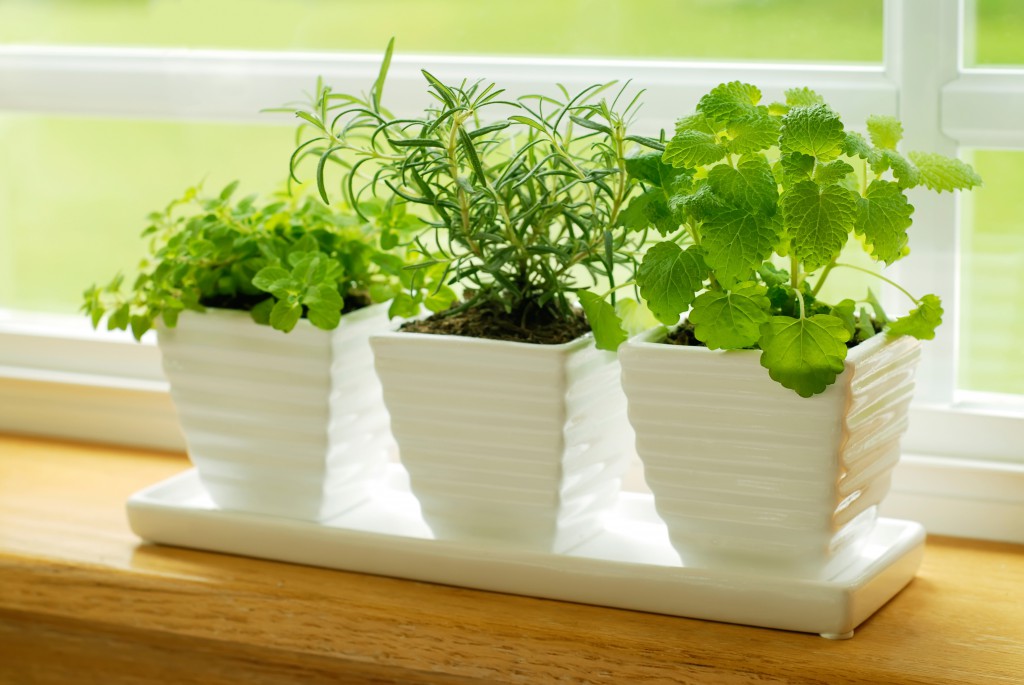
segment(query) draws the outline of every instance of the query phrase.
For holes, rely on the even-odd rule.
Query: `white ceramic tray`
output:
[[[913,578],[923,554],[924,530],[918,523],[881,518],[859,559],[832,579],[814,580],[770,576],[757,572],[684,567],[670,543],[649,495],[626,493],[601,534],[565,554],[545,554],[492,545],[484,546],[432,539],[400,466],[394,466],[390,479],[370,502],[321,524],[220,510],[210,501],[193,469],[132,495],[126,508],[134,533],[151,542],[471,588],[718,621],[821,634],[830,638],[844,638],[903,588]]]

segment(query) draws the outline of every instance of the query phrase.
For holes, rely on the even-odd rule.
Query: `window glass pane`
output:
[[[0,308],[73,313],[80,307],[82,291],[94,282],[106,283],[120,270],[128,271],[136,266],[146,246],[139,237],[149,212],[163,208],[189,186],[204,180],[204,189],[215,191],[241,175],[241,192],[273,192],[286,178],[293,133],[290,127],[258,125],[173,123],[20,115],[0,115],[0,149],[4,150],[4,164],[0,165]]]
[[[964,42],[965,50],[964,61],[966,66],[1024,66],[1024,3],[1019,0],[974,0],[968,3],[968,12],[974,6],[974,15],[967,18],[968,22],[964,29],[966,33]],[[975,25],[971,26],[972,17]]]
[[[700,58],[859,62],[882,61],[882,0],[826,2],[819,0],[518,0],[509,3],[492,0],[174,0],[6,0],[0,4],[0,43],[168,46],[230,49],[380,51],[392,35],[401,53],[469,53],[631,57],[640,58]]]
[[[974,152],[972,163],[985,181],[985,185],[963,195],[962,313],[960,343],[959,386],[968,390],[1024,394],[1024,305],[1024,217],[1020,201],[1021,183],[1024,179],[1024,151],[979,151]]]

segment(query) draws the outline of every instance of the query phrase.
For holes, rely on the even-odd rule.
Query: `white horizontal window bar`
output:
[[[0,47],[0,110],[123,117],[200,120],[273,121],[259,110],[302,99],[320,76],[339,89],[366,92],[377,75],[380,54],[285,53],[164,49],[24,47]],[[385,103],[397,113],[417,111],[429,102],[421,69],[429,70],[443,80],[486,79],[519,94],[532,92],[553,93],[556,82],[572,90],[607,81],[631,81],[635,88],[648,90],[638,126],[640,130],[668,126],[695,103],[702,94],[718,83],[737,79],[753,82],[766,91],[766,98],[778,98],[786,88],[805,86],[818,90],[849,120],[862,121],[870,114],[896,114],[897,90],[880,66],[827,65],[456,56],[395,55],[385,90]]]
[[[1024,148],[1024,127],[1021,123],[1024,119],[1024,70],[1016,69],[994,70],[966,70],[956,79],[942,89],[941,123],[944,134],[957,141],[960,146],[998,149],[1015,149]]]

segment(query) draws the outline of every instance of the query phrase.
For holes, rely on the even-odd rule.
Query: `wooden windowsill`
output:
[[[0,436],[0,682],[65,683],[226,682],[523,683],[574,682],[619,684],[646,681],[690,683],[1020,683],[1024,677],[1024,546],[930,537],[923,566],[913,583],[860,628],[852,641],[833,642],[814,636],[503,595],[144,544],[128,530],[123,503],[131,493],[189,467],[181,455]]]

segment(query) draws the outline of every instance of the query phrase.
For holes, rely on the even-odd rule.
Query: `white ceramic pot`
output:
[[[304,319],[288,334],[254,323],[247,312],[209,309],[206,313],[183,312],[176,328],[158,330],[164,368],[186,438],[189,454],[208,493],[220,508],[321,522],[364,501],[385,469],[393,446],[379,383],[375,377],[368,335],[389,328],[385,305],[377,305],[344,315],[338,329],[323,332]]]
[[[660,344],[664,328],[637,337],[621,347],[622,382],[629,401],[629,416],[636,433],[636,445],[659,513],[669,527],[671,541],[687,566],[758,568],[770,573],[828,578],[855,558],[874,525],[877,507],[890,488],[890,473],[900,457],[900,438],[905,431],[919,349],[918,340],[879,335],[850,350],[843,373],[821,394],[806,399],[772,381],[759,362],[760,351],[713,351],[703,348]]]
[[[590,335],[562,345],[544,345],[420,333],[394,332],[371,337],[374,355],[399,452],[424,517],[436,537],[508,545],[542,551],[564,552],[602,530],[601,515],[615,504],[634,439],[625,414],[625,398],[618,383],[619,367],[614,354],[595,349]]]

